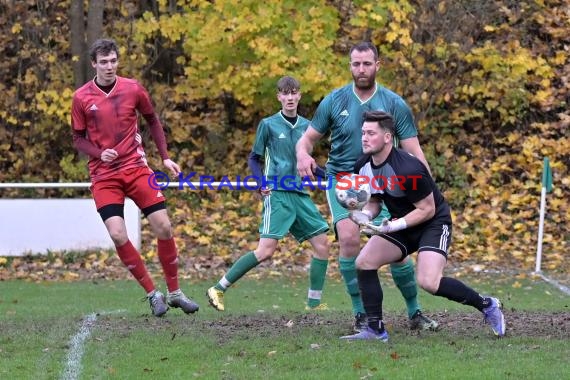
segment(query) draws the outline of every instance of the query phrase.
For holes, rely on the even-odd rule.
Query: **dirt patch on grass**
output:
[[[214,322],[206,323],[204,327],[215,330],[223,335],[231,335],[245,330],[250,331],[269,331],[271,335],[277,335],[285,328],[313,328],[327,327],[337,329],[342,333],[350,333],[352,328],[352,320],[350,316],[338,315],[315,315],[308,314],[291,317],[283,316],[276,318],[253,316],[245,316],[225,318]],[[505,316],[507,324],[507,336],[522,336],[558,339],[568,339],[570,335],[570,313],[560,312],[553,313],[533,312],[505,311]],[[469,313],[452,313],[440,312],[438,313],[430,313],[430,317],[438,322],[441,330],[453,335],[468,337],[479,336],[483,330],[490,328],[485,325],[481,314],[477,312]],[[405,317],[399,318],[387,317],[385,322],[389,331],[395,331],[409,335],[420,335],[425,332],[409,330],[408,322]]]
[[[125,336],[138,329],[158,330],[173,330],[173,341],[179,335],[201,331],[208,331],[214,335],[220,344],[241,336],[253,336],[268,337],[277,339],[284,334],[295,334],[307,329],[313,329],[331,336],[331,338],[352,333],[352,317],[345,313],[326,312],[321,314],[298,314],[277,316],[264,314],[256,315],[234,315],[230,314],[211,320],[194,319],[190,324],[183,318],[156,318],[144,316],[134,320],[130,320],[128,324],[120,323],[108,316],[104,316],[97,321],[98,327],[116,336]],[[550,339],[568,339],[570,335],[570,312],[536,312],[504,310],[507,326],[507,336],[523,336]],[[449,336],[456,336],[460,338],[476,338],[486,334],[491,334],[489,327],[484,324],[482,315],[478,312],[462,313],[435,312],[428,315],[439,323],[441,332]],[[409,329],[407,320],[403,315],[400,319],[391,314],[385,320],[388,331],[392,334],[401,334],[420,337],[425,334],[437,334],[437,332],[426,332]]]
[[[536,337],[556,339],[568,339],[570,336],[570,312],[535,312],[508,310],[504,310],[505,317],[507,328],[506,336],[519,336]],[[479,312],[465,313],[455,313],[437,312],[428,314],[431,318],[439,322],[441,329],[448,332],[452,335],[471,337],[478,336],[482,330],[490,328],[483,322],[483,317]],[[395,328],[406,331],[405,320],[397,320],[393,322]],[[412,334],[419,334],[419,332],[414,332],[407,330]]]

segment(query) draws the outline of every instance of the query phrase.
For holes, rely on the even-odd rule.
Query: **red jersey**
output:
[[[91,80],[76,91],[73,98],[71,123],[77,148],[90,156],[89,169],[92,182],[108,178],[122,170],[147,165],[141,137],[138,126],[138,113],[142,114],[147,121],[151,129],[151,133],[163,160],[168,158],[166,143],[162,126],[156,115],[148,93],[136,80],[117,76],[114,87],[108,94],[103,91]],[[105,163],[99,158],[104,149],[113,149],[118,152],[118,156],[112,163]],[[84,143],[76,143],[82,134],[86,136]]]

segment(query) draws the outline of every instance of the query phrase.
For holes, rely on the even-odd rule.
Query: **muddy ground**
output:
[[[265,314],[253,315],[225,315],[210,321],[197,320],[180,325],[167,317],[162,319],[158,319],[141,315],[141,318],[130,322],[127,327],[121,323],[117,324],[112,318],[104,316],[97,321],[98,328],[119,334],[127,334],[131,331],[140,328],[159,330],[173,330],[173,340],[176,334],[185,334],[187,330],[208,331],[215,336],[220,344],[240,336],[254,332],[258,336],[279,338],[281,334],[291,334],[306,328],[314,328],[318,330],[326,330],[333,334],[344,335],[352,332],[352,319],[349,314],[328,312],[321,314],[297,314],[278,316]],[[524,312],[512,310],[504,310],[507,327],[507,336],[518,336],[537,337],[547,339],[570,339],[570,312]],[[430,317],[438,321],[440,326],[439,331],[445,333],[446,337],[475,338],[488,334],[492,334],[488,326],[484,324],[482,316],[479,312],[464,313],[430,312]],[[420,337],[424,334],[437,334],[437,332],[412,331],[408,327],[406,318],[393,315],[385,318],[387,328],[390,333],[402,334]]]

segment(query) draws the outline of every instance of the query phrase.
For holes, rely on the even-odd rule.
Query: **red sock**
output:
[[[156,288],[147,270],[139,252],[135,248],[129,240],[123,246],[116,247],[118,255],[122,262],[128,269],[139,283],[145,290],[147,294],[151,292]]]
[[[158,256],[162,266],[167,287],[170,292],[174,291],[179,289],[178,276],[178,265],[177,250],[175,242],[173,238],[166,240],[162,240],[158,239]]]

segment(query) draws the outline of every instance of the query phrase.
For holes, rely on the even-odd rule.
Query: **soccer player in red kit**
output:
[[[74,148],[89,156],[89,170],[92,183],[91,190],[98,211],[116,247],[119,258],[147,293],[152,313],[158,317],[163,316],[170,307],[180,308],[186,313],[198,312],[199,306],[179,289],[177,250],[165,204],[165,198],[161,191],[150,186],[149,180],[153,172],[147,164],[137,121],[140,113],[147,123],[164,165],[174,176],[180,173],[180,167],[169,158],[164,131],[145,88],[135,80],[118,76],[119,51],[115,41],[108,39],[99,39],[92,44],[89,53],[91,62],[97,76],[77,90],[74,95],[72,105],[72,123]],[[166,297],[155,286],[139,253],[128,238],[124,216],[124,197],[130,197],[144,214],[158,240],[158,255],[163,271],[168,290]]]

